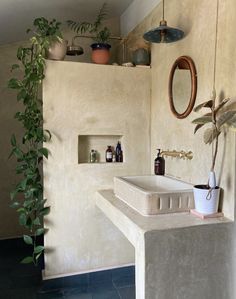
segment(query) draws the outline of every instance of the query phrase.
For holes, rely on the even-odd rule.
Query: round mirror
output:
[[[169,98],[170,106],[171,110],[176,117],[180,119],[185,118],[190,114],[194,106],[197,92],[197,78],[196,69],[193,61],[190,57],[186,56],[180,56],[174,63],[171,69],[169,80]]]

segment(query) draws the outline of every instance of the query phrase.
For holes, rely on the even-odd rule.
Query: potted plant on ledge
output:
[[[219,143],[219,136],[224,130],[226,126],[236,128],[236,110],[231,110],[228,105],[231,99],[225,99],[217,105],[215,104],[216,93],[214,89],[211,100],[205,102],[195,107],[194,111],[196,112],[204,108],[210,109],[210,112],[205,114],[201,117],[197,118],[191,122],[196,125],[194,132],[195,133],[201,128],[207,124],[211,124],[211,126],[206,129],[204,133],[204,144],[212,144],[212,160],[208,183],[205,185],[195,185],[194,190],[195,210],[202,214],[213,214],[218,212],[219,197],[220,193],[220,188],[216,185],[215,168],[218,151]]]
[[[109,39],[111,35],[111,33],[107,26],[103,26],[102,22],[106,18],[107,14],[107,5],[108,4],[104,3],[99,12],[94,23],[86,22],[77,22],[69,20],[67,23],[70,28],[78,34],[82,34],[86,32],[90,34],[94,41],[95,42],[91,44],[92,52],[92,57],[91,57],[93,62],[99,64],[106,64],[109,62],[110,56],[110,50],[111,46],[108,42]]]
[[[33,23],[36,29],[33,33],[37,38],[43,42],[44,48],[46,50],[44,54],[46,58],[54,60],[64,60],[66,54],[67,48],[67,41],[63,39],[63,37],[60,28],[61,23],[56,21],[54,18],[52,21],[49,21],[43,17],[39,17],[41,18],[36,18]],[[32,31],[29,28],[28,32]]]

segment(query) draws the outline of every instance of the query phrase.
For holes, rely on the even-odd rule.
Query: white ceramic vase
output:
[[[203,189],[203,185],[195,185],[194,188],[194,194],[195,210],[200,213],[203,214],[213,214],[218,212],[220,190],[219,186],[214,189]]]
[[[52,43],[48,50],[47,57],[48,59],[57,60],[64,60],[67,50],[67,43],[69,43],[65,40],[60,41],[62,42],[57,41]]]
[[[220,188],[216,186],[216,179],[215,172],[211,171],[209,175],[209,180],[208,184],[211,189],[207,189],[207,185],[195,185],[194,188],[194,192],[195,210],[200,213],[205,214],[213,214],[218,212],[219,198],[220,192]]]

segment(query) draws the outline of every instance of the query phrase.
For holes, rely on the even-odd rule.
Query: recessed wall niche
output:
[[[90,154],[91,150],[96,150],[97,154],[97,162],[95,163],[101,163],[114,164],[114,162],[110,163],[107,163],[105,158],[105,154],[107,149],[107,146],[112,146],[112,149],[115,151],[118,140],[119,142],[120,140],[123,152],[123,163],[125,160],[125,154],[123,140],[123,135],[79,135],[78,140],[78,163],[81,164],[86,163],[90,163]]]

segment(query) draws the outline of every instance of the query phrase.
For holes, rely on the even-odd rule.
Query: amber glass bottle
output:
[[[112,162],[113,151],[111,146],[107,146],[106,155],[105,153],[106,161],[107,162]]]
[[[161,151],[162,150],[158,149],[158,153],[157,157],[154,162],[154,173],[157,175],[164,175],[165,173],[165,161],[163,157],[161,157]]]

